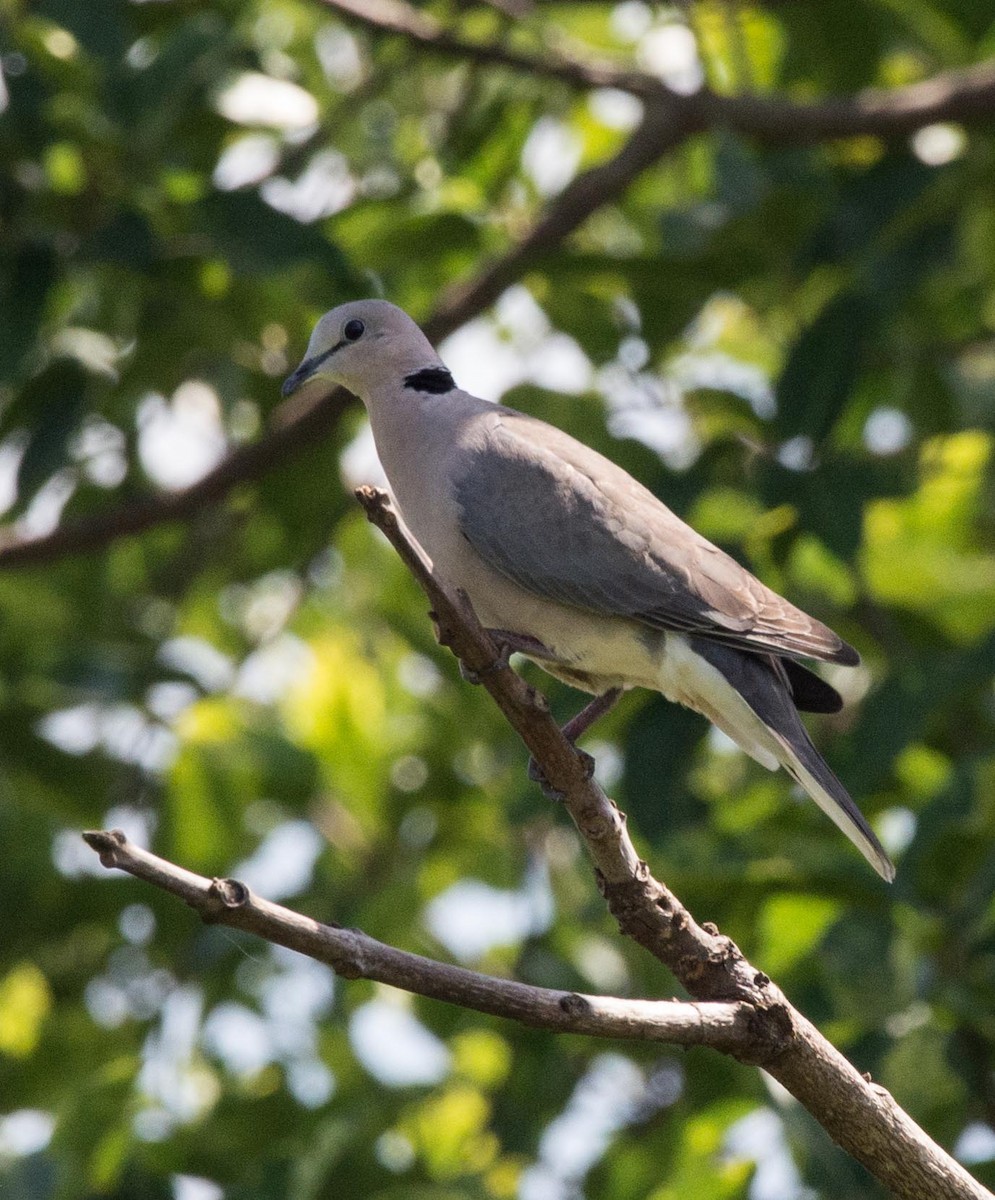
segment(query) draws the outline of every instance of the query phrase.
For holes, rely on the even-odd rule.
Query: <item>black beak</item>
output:
[[[303,360],[296,370],[287,378],[282,386],[281,392],[284,397],[288,397],[313,375],[321,365],[343,346],[347,344],[343,339],[322,353]]]
[[[310,375],[313,369],[313,360],[304,360],[299,366],[284,382],[281,389],[281,393],[283,397],[288,397],[297,390]]]

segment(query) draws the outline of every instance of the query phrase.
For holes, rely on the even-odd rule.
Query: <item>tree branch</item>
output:
[[[663,1042],[680,1046],[706,1045],[728,1053],[748,1055],[772,1050],[770,1034],[749,1004],[635,1000],[594,996],[548,989],[489,976],[391,947],[359,931],[320,923],[254,895],[246,885],[234,879],[207,879],[132,844],[120,830],[87,832],[82,835],[107,868],[115,867],[178,896],[197,911],[206,923],[218,923],[251,933],[325,963],[345,979],[369,979],[430,998],[551,1031],[609,1038]]]
[[[464,313],[476,314],[485,310],[540,257],[581,226],[595,211],[619,198],[640,174],[681,143],[696,129],[681,106],[667,102],[646,107],[642,120],[628,140],[613,157],[578,174],[552,201],[526,236],[468,283],[455,285],[445,294],[438,311],[422,325],[430,340],[437,341],[466,319]]]
[[[500,44],[472,42],[460,37],[401,0],[320,0],[345,17],[378,31],[403,37],[426,50],[465,61],[504,66],[540,78],[551,78],[581,89],[609,87],[627,91],[666,111],[670,121],[688,130],[726,127],[756,139],[784,144],[801,144],[864,134],[895,139],[933,122],[991,120],[995,114],[995,61],[940,73],[932,78],[894,90],[868,89],[852,96],[797,104],[783,96],[719,95],[707,87],[689,95],[674,93],[657,77],[604,61],[580,60],[545,52],[541,55],[509,50]]]
[[[653,91],[659,88],[658,82],[637,72],[628,72],[610,63],[575,60],[545,50],[541,56],[514,51],[494,42],[486,43],[467,41],[452,33],[429,15],[400,0],[319,0],[322,4],[346,18],[383,33],[397,35],[425,49],[466,62],[506,67],[542,78],[551,78],[578,88],[620,87],[619,78],[628,80],[625,90],[638,91],[648,82]]]
[[[20,538],[9,530],[0,531],[0,569],[42,564],[98,549],[121,537],[138,534],[163,523],[189,519],[225,498],[236,486],[259,479],[332,432],[352,397],[340,388],[312,404],[292,406],[290,402],[278,413],[268,433],[260,440],[236,449],[193,485],[176,492],[158,494],[124,503],[97,514],[63,521],[53,532],[38,537]]]
[[[759,1064],[801,1102],[839,1144],[903,1200],[992,1200],[992,1196],[910,1118],[885,1089],[861,1075],[785,997],[778,987],[746,960],[739,948],[712,925],[699,926],[677,898],[652,875],[633,847],[623,814],[595,782],[584,757],[567,740],[551,716],[546,700],[509,667],[499,647],[479,624],[464,594],[453,595],[435,578],[421,550],[400,523],[385,493],[369,487],[356,491],[369,519],[385,533],[429,598],[441,643],[448,646],[483,684],[530,751],[550,785],[563,795],[565,808],[577,828],[594,863],[599,886],[621,928],[663,962],[696,1000],[743,1000],[756,1007],[758,1019],[777,1029],[779,1048],[764,1057],[736,1057]]]
[[[995,121],[995,61],[990,60],[965,68],[944,72],[924,81],[891,90],[868,89],[851,96],[800,104],[779,97],[750,94],[726,96],[705,90],[690,98],[702,124],[709,128],[724,126],[761,141],[787,145],[805,144],[854,136],[871,135],[886,139],[900,138],[932,123],[948,121],[968,123]]]

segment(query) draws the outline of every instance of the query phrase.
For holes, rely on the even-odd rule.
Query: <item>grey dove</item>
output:
[[[622,468],[554,426],[503,406],[484,401],[458,388],[426,337],[406,313],[383,300],[347,303],[325,314],[314,329],[305,357],[282,391],[342,385],[364,401],[378,452],[400,514],[445,583],[466,591],[480,620],[511,650],[520,650],[550,674],[597,697],[568,728],[575,737],[626,688],[652,688],[704,715],[754,759],[770,770],[783,766],[888,881],[895,868],[850,796],[814,747],[798,711],[833,712],[842,707],[839,693],[798,661],[805,658],[855,666],[859,654],[831,630],[789,603],[687,525]]]

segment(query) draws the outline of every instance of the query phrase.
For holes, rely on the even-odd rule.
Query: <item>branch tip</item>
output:
[[[102,865],[109,868],[118,867],[120,859],[118,852],[121,848],[127,845],[127,837],[121,829],[108,830],[89,830],[82,833],[82,838],[99,856]]]
[[[354,495],[364,510],[369,521],[383,529],[389,525],[392,529],[397,527],[397,519],[387,492],[371,485],[361,485],[354,490]]]

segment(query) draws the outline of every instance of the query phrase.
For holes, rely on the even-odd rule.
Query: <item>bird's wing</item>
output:
[[[557,428],[509,409],[495,407],[458,450],[453,478],[461,531],[484,561],[528,590],[587,611],[628,617],[653,627],[717,639],[746,650],[853,664],[859,661],[858,653],[828,628],[778,596],[732,559],[689,527],[620,467]]]

